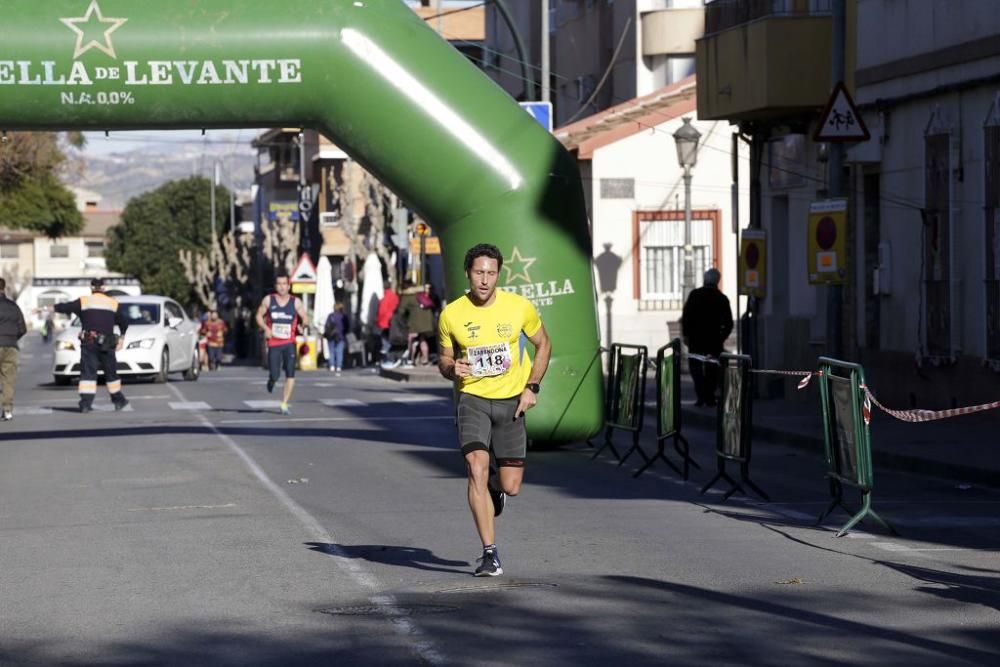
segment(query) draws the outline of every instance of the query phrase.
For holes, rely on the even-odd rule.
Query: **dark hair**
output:
[[[282,278],[289,280],[289,276],[287,272],[283,271],[278,271],[280,272],[276,273],[274,278],[275,282]]]
[[[474,246],[468,250],[465,256],[464,265],[466,274],[470,271],[475,260],[480,257],[487,257],[496,260],[498,265],[498,269],[502,268],[503,262],[503,257],[500,251],[495,245],[482,243]]]
[[[90,281],[90,285],[92,289],[103,289],[104,285],[103,279],[99,278],[94,278]]]

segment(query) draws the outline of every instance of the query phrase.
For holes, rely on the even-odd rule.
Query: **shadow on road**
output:
[[[442,559],[426,548],[382,545],[343,545],[328,543],[310,542],[305,544],[313,551],[338,558],[359,559],[375,563],[428,571],[459,574],[465,577],[469,576],[468,568],[470,564],[466,561]]]

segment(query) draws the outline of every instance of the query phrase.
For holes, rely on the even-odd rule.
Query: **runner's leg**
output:
[[[524,415],[514,420],[519,399],[516,397],[499,401],[492,401],[492,445],[497,462],[500,487],[509,496],[517,496],[522,485],[527,444],[527,439]]]
[[[489,400],[461,393],[458,399],[458,427],[461,450],[466,462],[468,481],[467,497],[477,531],[484,546],[494,544],[495,537],[494,522],[494,510],[488,487],[490,458],[489,451],[490,431]]]
[[[295,382],[295,366],[296,362],[295,347],[294,343],[281,347],[282,353],[282,364],[284,368],[286,379],[283,388],[283,398],[282,402],[287,406],[290,402],[294,388]]]

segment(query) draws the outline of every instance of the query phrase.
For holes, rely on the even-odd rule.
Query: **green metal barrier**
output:
[[[718,405],[716,456],[717,460],[717,473],[701,490],[702,495],[719,480],[726,480],[731,488],[723,495],[723,500],[730,498],[735,492],[746,493],[741,482],[769,502],[770,497],[749,478],[749,470],[752,448],[752,400],[750,394],[750,373],[752,361],[750,356],[724,353],[719,358],[721,381],[721,398]],[[726,464],[729,460],[740,464],[740,482],[733,479],[726,470]]]
[[[641,467],[634,473],[633,477],[638,477],[658,460],[662,460],[687,481],[690,467],[701,468],[690,455],[688,441],[681,435],[680,380],[681,340],[676,338],[657,350],[656,363],[656,380],[657,398],[656,402],[657,428],[657,452]],[[665,444],[668,439],[672,439],[675,450],[682,459],[683,471],[672,461],[665,456]]]
[[[837,537],[843,536],[868,515],[891,533],[896,534],[895,530],[875,512],[872,506],[873,476],[870,431],[864,417],[865,403],[863,367],[857,364],[822,357],[818,360],[820,373],[819,379],[823,421],[824,448],[832,502],[817,520],[817,526],[838,507],[851,514],[843,501],[844,484],[856,488],[861,491],[861,507],[839,531]]]
[[[493,242],[506,257],[498,287],[523,294],[538,306],[554,345],[543,396],[527,421],[529,437],[538,442],[567,442],[586,439],[601,431],[602,382],[600,365],[592,363],[599,343],[590,236],[583,190],[575,160],[501,89],[399,0],[287,0],[275,3],[252,0],[195,0],[151,2],[124,0],[4,0],[0,32],[0,130],[88,130],[214,128],[294,126],[316,128],[375,175],[432,225],[442,241],[448,298],[461,297],[468,282],[463,273],[463,253],[475,243]]]
[[[607,382],[605,413],[605,435],[603,444],[597,449],[592,458],[596,459],[605,449],[609,450],[622,465],[633,452],[637,452],[647,463],[649,459],[639,445],[639,439],[643,425],[648,349],[644,346],[613,344],[610,349],[609,370]],[[622,457],[617,451],[612,440],[615,428],[633,433],[633,445]],[[626,349],[632,353],[626,354]]]

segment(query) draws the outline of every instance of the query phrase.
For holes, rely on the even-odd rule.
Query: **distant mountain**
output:
[[[154,189],[167,182],[196,175],[212,178],[213,164],[219,161],[219,185],[238,190],[248,189],[252,183],[256,152],[251,146],[249,137],[244,145],[223,143],[219,144],[184,143],[164,144],[145,144],[133,149],[104,155],[83,155],[80,167],[64,179],[67,185],[101,194],[101,209],[122,209],[129,199]]]

